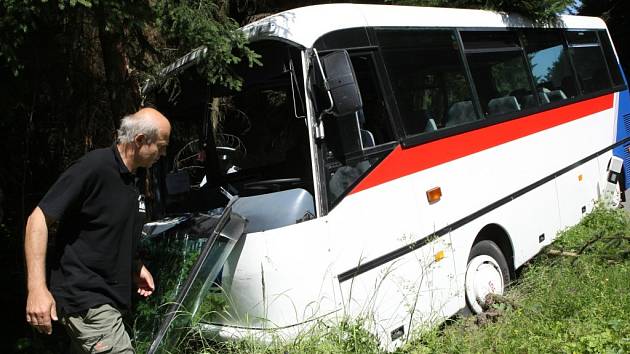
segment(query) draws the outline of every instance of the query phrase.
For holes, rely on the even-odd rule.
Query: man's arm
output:
[[[48,227],[53,221],[48,219],[48,220],[40,208],[36,207],[28,219],[26,227],[25,238],[25,254],[27,277],[27,289],[28,293],[26,311],[26,318],[27,322],[41,333],[52,334],[52,326],[51,319],[57,321],[56,306],[55,301],[46,284],[46,273],[45,269],[48,238]]]

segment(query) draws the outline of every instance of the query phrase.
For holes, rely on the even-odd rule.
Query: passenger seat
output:
[[[453,104],[449,109],[447,113],[447,119],[444,127],[450,127],[474,121],[477,117],[472,101],[461,101]]]
[[[521,108],[515,96],[505,96],[491,99],[488,104],[488,115],[498,115],[520,110]]]
[[[534,98],[534,94],[530,94],[523,97],[522,102],[521,108],[527,108],[534,107],[538,104],[537,103]],[[546,93],[544,92],[539,92],[538,94],[540,103],[543,105],[549,103],[550,101]]]
[[[550,101],[558,101],[562,100],[567,99],[567,97],[563,91],[558,89],[550,92],[547,94]]]

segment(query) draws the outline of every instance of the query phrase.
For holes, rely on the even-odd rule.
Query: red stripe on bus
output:
[[[398,146],[361,181],[357,184],[350,194],[356,193],[405,176],[469,155],[563,124],[612,108],[613,104],[613,94],[607,95],[508,121],[405,149]]]

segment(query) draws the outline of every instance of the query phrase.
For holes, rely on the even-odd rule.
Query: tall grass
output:
[[[563,251],[565,255],[554,256],[543,253],[526,266],[520,277],[507,294],[509,301],[493,305],[492,310],[501,314],[495,322],[485,323],[477,317],[461,319],[444,327],[419,335],[416,340],[405,345],[399,352],[412,354],[421,353],[590,353],[630,353],[630,239],[630,225],[627,214],[623,211],[598,207],[578,225],[561,233],[558,240],[550,247]]]
[[[199,331],[191,328],[186,337],[172,353],[220,354],[237,354],[248,353],[271,354],[307,353],[318,354],[335,354],[358,353],[375,354],[380,352],[377,339],[367,331],[359,319],[352,322],[343,322],[330,326],[323,322],[318,322],[311,327],[309,331],[290,341],[283,340],[279,338],[272,339],[270,343],[252,339],[242,339],[237,341],[215,342],[209,340]]]

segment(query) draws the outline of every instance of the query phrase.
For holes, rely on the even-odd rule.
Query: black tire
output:
[[[475,244],[472,248],[468,259],[467,266],[467,271],[471,260],[478,256],[485,255],[490,257],[494,259],[498,265],[500,269],[503,280],[504,288],[509,284],[510,280],[510,270],[507,262],[501,250],[498,245],[494,242],[490,240],[482,240]],[[469,302],[468,297],[466,297],[466,304],[469,310],[474,313],[472,305]]]

